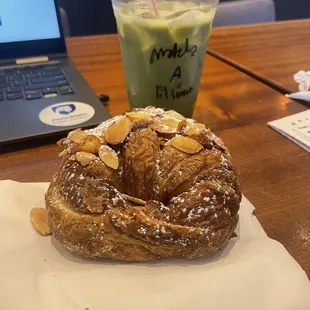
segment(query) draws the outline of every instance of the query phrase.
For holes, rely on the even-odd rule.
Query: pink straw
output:
[[[156,16],[158,16],[158,11],[156,5],[155,0],[151,0],[153,9],[155,13]]]

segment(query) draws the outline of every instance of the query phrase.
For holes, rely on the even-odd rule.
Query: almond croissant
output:
[[[59,173],[55,175],[46,195],[46,201],[48,221],[53,234],[69,251],[81,257],[94,258],[106,258],[130,261],[144,261],[167,257],[197,257],[217,251],[231,236],[237,224],[241,192],[239,178],[233,166],[229,152],[220,139],[204,126],[175,112],[149,107],[145,109],[136,109],[126,115],[115,117],[90,130],[75,130],[59,143],[65,148],[60,155],[63,159]]]

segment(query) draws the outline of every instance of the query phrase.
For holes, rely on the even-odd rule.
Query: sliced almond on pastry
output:
[[[169,126],[175,129],[177,129],[179,125],[180,122],[181,121],[173,118],[164,118],[164,120],[163,118],[161,122],[163,122],[161,123],[167,126]]]
[[[101,142],[99,138],[93,135],[88,135],[81,143],[77,143],[74,147],[77,151],[81,151],[94,154],[97,154],[99,149],[101,145]]]
[[[124,194],[124,197],[128,200],[137,204],[141,205],[145,205],[146,203],[147,202],[143,200],[135,197]]]
[[[58,157],[62,158],[63,157],[67,156],[68,155],[68,151],[66,149],[64,150],[60,153],[59,153]]]
[[[189,154],[193,154],[197,153],[203,149],[203,147],[200,143],[193,139],[186,137],[180,136],[176,136],[178,137],[175,137],[170,140],[170,144],[177,149],[185,153]]]
[[[93,154],[82,151],[81,152],[77,152],[75,155],[78,162],[83,166],[87,166],[92,161],[98,158]]]
[[[196,135],[200,133],[206,129],[205,125],[200,123],[191,123],[187,122],[185,127],[183,129],[183,133],[190,136],[192,135]]]
[[[178,120],[180,120],[180,121],[185,119],[185,117],[179,113],[173,110],[170,110],[165,113],[165,114],[174,118]]]
[[[108,143],[113,144],[113,145],[122,143],[130,132],[131,130],[131,121],[126,116],[122,116],[108,127],[106,131],[105,138]]]
[[[67,139],[65,138],[60,139],[59,142],[58,140],[56,144],[59,146],[63,146],[65,142]]]
[[[116,170],[119,166],[119,160],[117,154],[113,149],[106,145],[102,145],[99,149],[99,156],[102,161],[109,167]]]
[[[180,121],[172,118],[166,118],[160,119],[161,118],[154,120],[154,121],[151,125],[152,129],[153,129],[158,132],[164,134],[172,134],[177,132]]]
[[[44,236],[50,235],[51,233],[50,226],[49,228],[48,222],[46,209],[42,208],[34,207],[30,212],[30,218],[33,226],[37,232]]]
[[[73,142],[76,143],[84,143],[82,142],[86,139],[87,135],[84,131],[80,129],[75,129],[77,130],[71,131],[68,135],[68,139]]]
[[[128,120],[135,122],[133,121],[146,120],[151,120],[152,118],[150,114],[145,112],[129,112],[131,113],[127,113],[126,116],[130,119]]]
[[[76,158],[76,155],[71,155],[68,159],[72,161],[78,160]]]

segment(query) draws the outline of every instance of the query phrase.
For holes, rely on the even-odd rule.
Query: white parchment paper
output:
[[[36,206],[44,206],[44,196],[48,183],[19,183],[11,181],[1,181],[0,186],[0,299],[1,309],[21,310],[138,310],[310,310],[310,286],[306,274],[284,248],[281,244],[267,237],[256,218],[252,213],[254,208],[247,199],[243,199],[240,214],[240,223],[237,229],[238,238],[232,238],[224,249],[211,257],[191,260],[171,259],[148,263],[122,263],[111,261],[101,261],[83,260],[74,257],[65,251],[53,237],[43,237],[37,234],[32,227],[29,218],[29,211]]]

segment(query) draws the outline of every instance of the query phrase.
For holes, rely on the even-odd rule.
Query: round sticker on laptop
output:
[[[40,121],[48,125],[62,127],[76,125],[83,123],[89,120],[94,116],[95,112],[94,108],[86,103],[76,102],[62,102],[64,103],[59,103],[51,105],[45,108],[40,112],[39,117]]]

